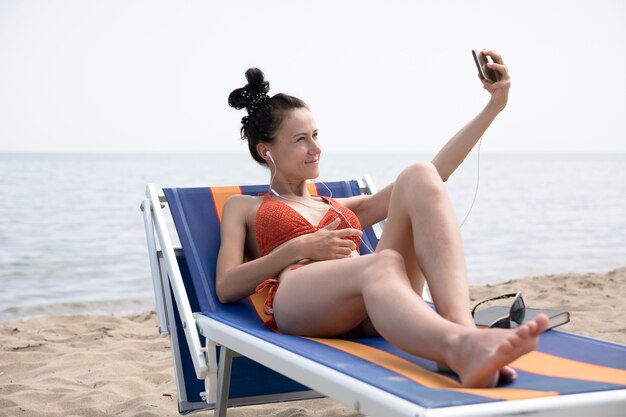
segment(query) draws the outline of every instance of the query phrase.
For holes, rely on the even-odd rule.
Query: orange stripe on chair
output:
[[[626,371],[577,361],[548,354],[542,352],[534,351],[519,358],[510,365],[515,368],[523,371],[547,376],[591,381],[616,384],[626,385]]]
[[[318,191],[316,183],[311,182],[307,182],[306,184],[307,190],[308,191],[310,195],[319,195],[319,191]]]
[[[219,187],[212,187],[211,190],[213,197],[215,208],[219,221],[221,222],[224,205],[226,201],[230,196],[234,195],[238,195],[242,194],[242,190],[240,186],[221,186]]]
[[[462,388],[457,381],[441,374],[429,371],[407,360],[379,349],[346,340],[337,339],[307,338],[308,339],[332,347],[363,359],[404,376],[426,387],[438,389],[448,389],[489,398],[508,400],[513,400],[557,396],[559,392],[501,388],[477,389]]]

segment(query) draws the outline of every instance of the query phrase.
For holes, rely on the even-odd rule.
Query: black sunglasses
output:
[[[487,327],[492,328],[511,328],[511,322],[514,322],[520,325],[522,324],[525,316],[525,304],[520,291],[516,293],[511,293],[479,302],[472,310],[471,314],[474,318],[474,313],[479,305],[492,301],[514,297],[514,300],[512,304],[508,315],[497,319]]]

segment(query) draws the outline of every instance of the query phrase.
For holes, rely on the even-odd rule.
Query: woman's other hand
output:
[[[501,55],[493,50],[483,50],[481,53],[485,56],[489,56],[494,61],[486,64],[488,68],[496,72],[499,76],[499,81],[492,83],[481,79],[483,86],[491,95],[490,105],[494,106],[498,112],[506,107],[508,100],[509,89],[511,83],[507,67],[504,63]]]
[[[350,257],[357,248],[355,243],[351,239],[347,239],[347,237],[363,235],[360,229],[348,228],[337,230],[336,229],[340,223],[340,219],[338,218],[314,233],[304,235],[293,240],[300,240],[304,247],[305,258],[318,261],[323,260],[338,259]]]

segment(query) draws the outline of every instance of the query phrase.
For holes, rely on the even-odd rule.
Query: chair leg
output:
[[[237,354],[229,349],[222,346],[220,348],[220,356],[218,372],[217,394],[216,399],[214,417],[226,417],[228,402],[229,391],[231,372],[232,358]]]

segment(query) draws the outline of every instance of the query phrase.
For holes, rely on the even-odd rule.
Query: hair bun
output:
[[[267,94],[269,91],[269,81],[265,80],[264,73],[260,69],[256,68],[251,68],[246,71],[245,75],[248,82],[248,84],[243,88],[247,88],[251,93],[263,93]]]
[[[248,82],[244,87],[233,90],[228,97],[228,104],[235,109],[247,109],[247,115],[242,118],[240,130],[241,139],[246,140],[251,155],[259,164],[266,165],[265,157],[260,155],[257,147],[259,143],[273,143],[276,133],[289,111],[301,108],[309,109],[306,104],[298,98],[281,93],[277,93],[270,98],[267,93],[269,92],[269,84],[260,68],[250,68],[244,73]]]
[[[229,105],[239,110],[240,109],[247,108],[250,115],[255,110],[258,105],[267,99],[267,94],[269,91],[269,81],[265,80],[264,72],[257,68],[251,68],[246,71],[245,75],[248,82],[243,88],[236,89],[230,93],[228,100]]]

